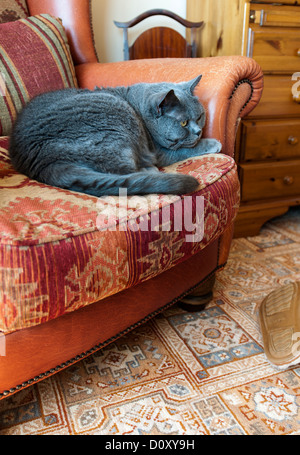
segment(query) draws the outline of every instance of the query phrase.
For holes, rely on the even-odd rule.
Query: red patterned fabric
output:
[[[75,71],[64,29],[60,20],[48,15],[40,15],[0,25],[0,96],[0,132],[0,136],[10,135],[13,123],[18,113],[31,98],[45,92],[77,86]]]
[[[176,172],[194,175],[199,181],[199,190],[188,198],[177,196],[159,195],[98,198],[41,184],[17,173],[13,168],[8,157],[8,138],[0,138],[0,230],[1,234],[0,257],[0,330],[7,333],[23,328],[40,324],[116,293],[165,271],[199,251],[222,233],[237,213],[239,200],[239,185],[234,159],[221,154],[203,156],[176,164],[164,169],[163,172]],[[197,221],[197,229],[193,224]],[[193,233],[198,235],[190,238]]]

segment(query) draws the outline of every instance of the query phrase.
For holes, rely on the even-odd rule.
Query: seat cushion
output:
[[[222,154],[206,155],[181,162],[164,169],[161,172],[175,172],[194,175],[199,181],[199,189],[192,195],[185,196],[161,195],[108,197],[99,198],[48,186],[29,179],[12,168],[8,153],[8,138],[0,138],[0,230],[1,234],[0,257],[0,330],[6,333],[45,322],[100,300],[155,276],[184,261],[204,248],[221,234],[237,214],[239,202],[239,184],[234,159]]]
[[[64,29],[60,20],[48,15],[40,15],[31,17],[13,22],[5,23],[0,25],[0,96],[0,132],[0,136],[10,135],[13,123],[18,113],[29,100],[42,93],[65,88],[77,87],[75,71]]]

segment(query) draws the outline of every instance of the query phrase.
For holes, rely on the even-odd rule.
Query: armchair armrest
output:
[[[263,84],[263,74],[260,67],[253,59],[239,56],[231,57],[214,57],[190,59],[159,59],[139,60],[111,63],[94,63],[78,65],[76,71],[78,82],[80,87],[92,89],[96,86],[103,87],[126,86],[141,82],[161,82],[166,81],[177,82],[190,80],[200,74],[204,75],[196,91],[197,95],[207,110],[207,121],[203,137],[212,137],[220,140],[223,146],[222,152],[234,157],[234,146],[237,128],[239,119],[249,114],[258,103],[262,94]]]

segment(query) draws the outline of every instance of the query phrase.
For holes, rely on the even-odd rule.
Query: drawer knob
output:
[[[250,11],[250,23],[254,23],[255,22],[256,14],[255,16],[255,11],[251,10]],[[299,50],[300,52],[300,49]]]
[[[298,138],[294,136],[292,136],[292,135],[288,137],[288,143],[291,145],[297,145],[298,143]]]
[[[297,54],[300,58],[300,49],[298,49]]]
[[[290,176],[285,176],[283,179],[284,184],[287,185],[292,185],[294,182],[294,178]]]

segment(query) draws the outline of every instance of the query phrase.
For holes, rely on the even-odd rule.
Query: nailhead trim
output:
[[[92,34],[92,38],[94,49],[94,51],[98,60],[99,63],[100,61],[97,51],[95,43],[95,36],[93,24],[92,15],[92,0],[89,0],[89,21]]]
[[[56,367],[49,370],[15,387],[0,393],[0,400],[9,396],[50,376],[57,372],[62,370],[68,366],[77,362],[82,359],[103,348],[114,341],[140,326],[159,314],[172,306],[190,293],[208,279],[215,273],[219,270],[225,267],[226,263],[216,267],[209,275],[187,291],[164,306],[147,316],[145,318],[104,342],[96,345],[87,351],[61,364]]]
[[[229,99],[232,99],[236,91],[240,85],[244,83],[248,83],[250,85],[251,89],[251,94],[249,98],[245,104],[243,106],[240,111],[241,112],[248,104],[252,98],[254,90],[253,86],[252,81],[246,78],[247,79],[243,79],[237,83]]]

